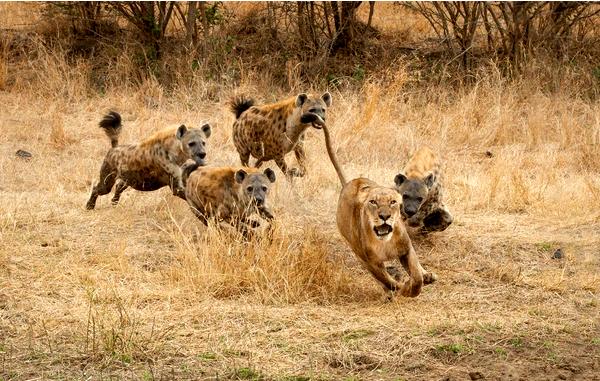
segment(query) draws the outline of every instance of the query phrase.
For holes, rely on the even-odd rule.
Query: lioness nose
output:
[[[380,213],[378,217],[384,221],[385,221],[392,215],[388,213]]]

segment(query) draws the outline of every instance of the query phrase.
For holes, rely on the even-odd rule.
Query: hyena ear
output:
[[[276,179],[275,173],[272,169],[268,168],[264,170],[264,173],[267,177],[271,183],[274,183]]]
[[[308,98],[308,95],[304,93],[302,93],[297,96],[295,104],[296,104],[296,107],[301,107],[305,102]]]
[[[187,132],[187,128],[185,125],[181,125],[177,130],[176,135],[177,139],[181,140],[186,133]]]
[[[327,90],[321,97],[322,99],[325,103],[327,107],[330,107],[332,103],[332,96]]]
[[[430,188],[434,185],[435,179],[435,175],[432,173],[426,177],[424,181],[428,188]]]
[[[212,129],[209,123],[206,123],[202,125],[201,129],[204,134],[206,138],[209,138],[211,136],[212,130]]]
[[[235,173],[235,180],[236,182],[241,184],[247,176],[247,174],[242,168]]]
[[[396,186],[399,186],[407,179],[405,175],[401,173],[400,173],[396,175],[394,179],[394,184],[395,182]]]

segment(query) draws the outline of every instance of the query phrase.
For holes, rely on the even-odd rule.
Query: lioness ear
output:
[[[212,130],[210,124],[206,123],[202,125],[201,129],[204,134],[206,138],[209,138],[211,134]]]
[[[399,186],[407,179],[405,175],[401,173],[400,173],[395,176],[394,181],[397,186]]]
[[[428,188],[430,188],[434,185],[435,177],[433,173],[431,173],[426,177],[424,181]]]
[[[242,183],[246,177],[247,175],[247,174],[242,168],[235,173],[235,181],[238,183]]]
[[[271,183],[274,183],[276,179],[275,173],[272,169],[268,168],[264,170],[264,173],[267,177]]]
[[[330,107],[332,103],[332,96],[328,91],[324,93],[321,98],[325,103],[327,107]]]
[[[181,140],[186,133],[187,131],[187,129],[185,125],[181,125],[177,130],[176,135],[177,139]]]
[[[301,107],[305,102],[308,98],[307,94],[303,93],[302,93],[297,96],[295,104],[296,104],[296,107]]]

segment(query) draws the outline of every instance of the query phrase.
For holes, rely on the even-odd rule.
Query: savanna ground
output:
[[[125,83],[94,93],[85,78],[90,68],[81,63],[68,64],[61,53],[38,46],[38,53],[15,63],[3,58],[4,83],[0,95],[0,380],[62,379],[137,379],[394,380],[470,379],[543,380],[553,379],[600,380],[600,102],[589,94],[595,79],[576,65],[552,65],[534,59],[521,77],[507,81],[492,64],[477,72],[476,80],[467,86],[439,83],[420,88],[408,62],[355,86],[330,89],[334,100],[328,116],[340,159],[348,177],[366,176],[388,186],[416,147],[427,143],[443,156],[447,202],[456,219],[447,231],[413,241],[422,264],[439,275],[439,282],[424,288],[420,297],[386,302],[381,287],[364,271],[336,230],[334,213],[340,187],[326,153],[322,131],[310,131],[307,138],[308,176],[289,183],[279,174],[271,201],[277,218],[273,240],[242,241],[226,232],[199,224],[184,202],[165,189],[150,194],[127,190],[116,208],[110,205],[110,196],[100,197],[95,211],[83,209],[109,143],[96,124],[108,109],[120,111],[125,119],[121,142],[134,142],[167,125],[212,121],[214,134],[209,143],[209,165],[238,165],[239,160],[231,139],[233,116],[225,106],[231,94],[245,92],[266,103],[307,89],[290,74],[291,88],[275,88],[256,73],[249,72],[237,83],[215,85],[201,81],[169,93],[153,79],[136,86]],[[0,4],[0,24],[30,29],[36,4]],[[393,36],[393,12],[379,12],[373,24]],[[30,160],[14,155],[18,148],[33,153]],[[414,30],[427,29],[418,19],[408,26]],[[564,257],[552,258],[559,247]]]

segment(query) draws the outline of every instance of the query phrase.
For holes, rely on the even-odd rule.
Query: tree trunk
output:
[[[186,21],[186,43],[187,47],[195,46],[197,42],[197,36],[195,32],[195,25],[197,13],[197,2],[191,1],[188,6]]]
[[[341,49],[346,49],[350,48],[355,34],[356,9],[361,5],[361,1],[345,1],[341,3],[340,27],[333,43],[333,50],[334,52]]]
[[[369,12],[367,25],[369,29],[370,28],[372,24],[372,18],[374,13],[375,1],[369,1]]]

